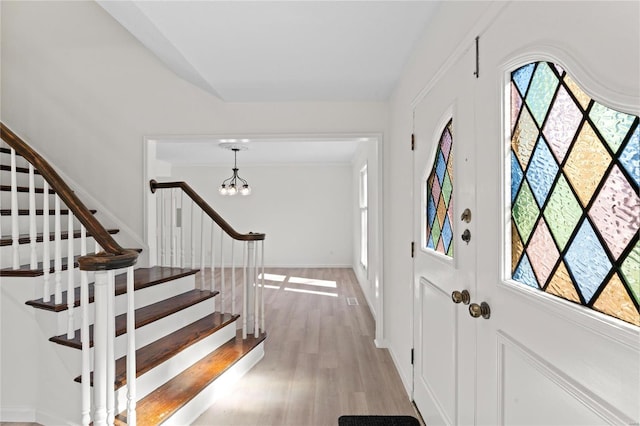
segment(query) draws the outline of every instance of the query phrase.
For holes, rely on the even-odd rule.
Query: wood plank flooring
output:
[[[386,349],[377,349],[374,344],[374,321],[352,270],[339,268],[285,269],[267,268],[266,273],[265,300],[267,338],[264,359],[238,382],[226,395],[221,397],[192,424],[201,426],[272,425],[317,426],[328,425],[336,426],[340,415],[369,414],[392,414],[417,416]],[[360,305],[348,306],[346,297],[356,297]]]

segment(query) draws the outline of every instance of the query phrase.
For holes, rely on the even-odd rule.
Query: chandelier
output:
[[[233,173],[232,176],[223,181],[219,188],[219,193],[222,195],[234,196],[238,193],[245,196],[251,194],[251,189],[247,181],[238,175],[237,156],[238,151],[248,149],[247,145],[243,145],[231,143],[220,143],[221,148],[232,150],[234,153],[234,166],[232,169]]]

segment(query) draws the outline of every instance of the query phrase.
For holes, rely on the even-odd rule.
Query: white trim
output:
[[[498,409],[498,425],[505,425],[504,410],[504,391],[503,387],[505,365],[504,348],[511,348],[526,362],[538,372],[595,414],[611,425],[636,424],[633,419],[629,418],[614,407],[591,392],[586,388],[531,350],[503,331],[497,330],[497,373],[498,393],[497,397]]]
[[[568,301],[564,299],[516,282],[504,281],[499,283],[498,288],[510,292],[514,295],[523,299],[527,304],[534,303],[536,307],[580,327],[607,339],[615,343],[623,345],[634,350],[638,350],[638,342],[640,342],[640,329],[623,321],[577,304]]]
[[[454,64],[471,48],[475,48],[475,44],[469,44],[477,36],[490,27],[490,26],[510,3],[507,1],[495,1],[488,7],[486,11],[476,22],[476,23],[463,38],[451,55],[446,59],[428,83],[424,86],[412,100],[410,105],[414,109],[438,83],[439,81]],[[482,75],[482,69],[479,74]]]

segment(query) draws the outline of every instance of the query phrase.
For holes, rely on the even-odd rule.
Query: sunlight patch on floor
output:
[[[338,297],[338,294],[334,293],[316,291],[310,290],[293,288],[285,287],[284,290],[287,291],[303,293],[326,296],[334,297]]]

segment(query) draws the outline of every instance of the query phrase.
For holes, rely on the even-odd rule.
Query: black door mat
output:
[[[420,422],[415,417],[409,416],[399,416],[377,415],[344,415],[339,417],[338,422],[338,426],[420,426]]]

